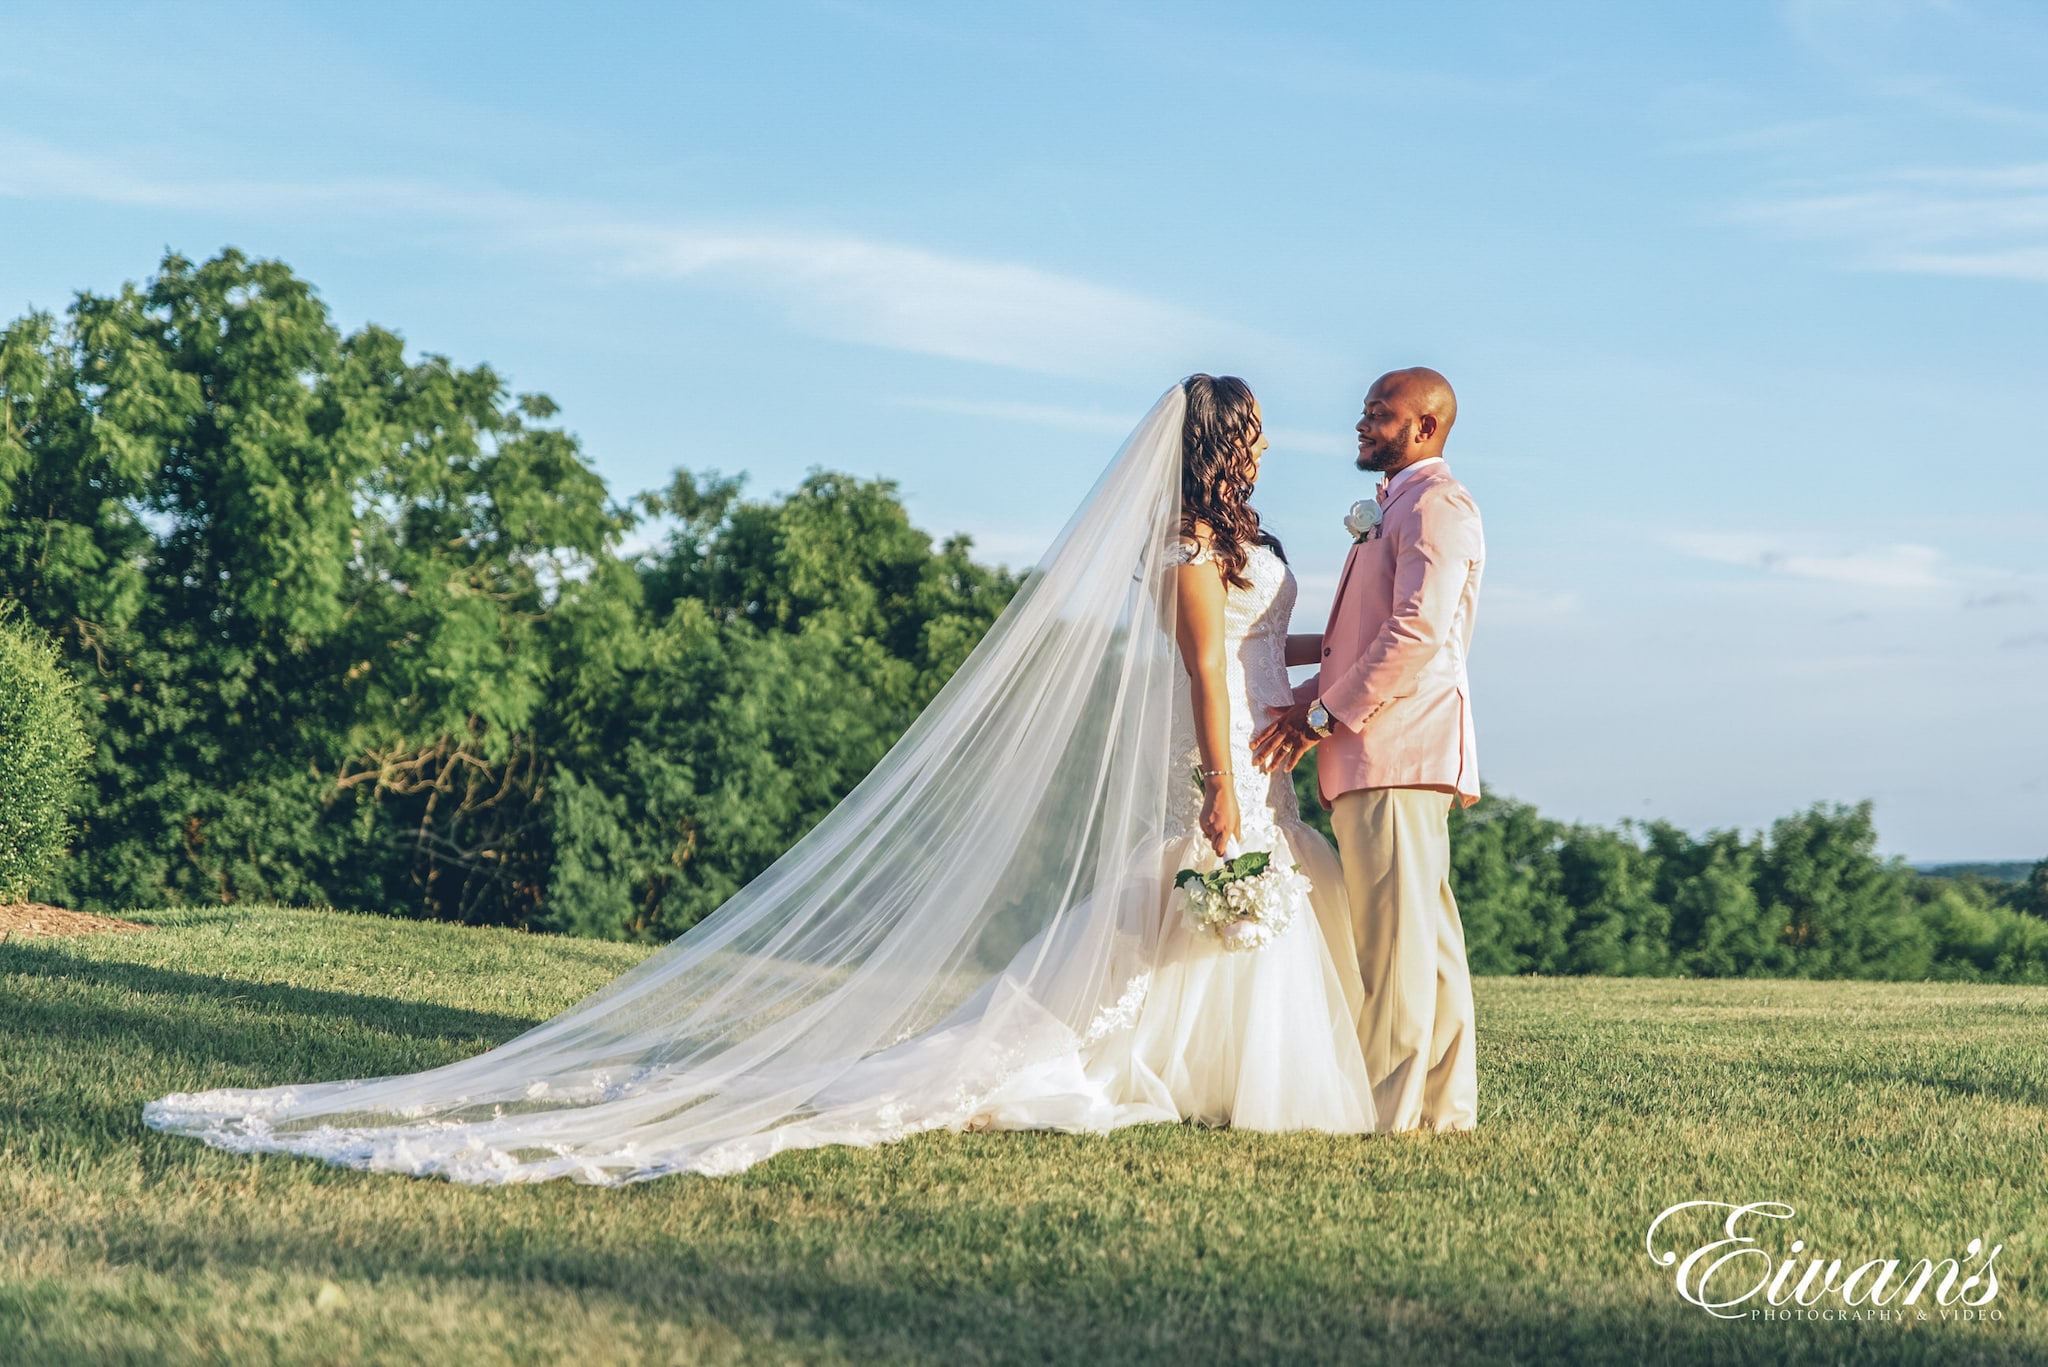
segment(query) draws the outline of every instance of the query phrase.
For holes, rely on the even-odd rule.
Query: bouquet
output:
[[[1182,916],[1185,927],[1215,936],[1226,950],[1244,951],[1261,948],[1290,924],[1297,909],[1306,903],[1309,883],[1297,865],[1276,866],[1269,851],[1237,853],[1208,873],[1185,867],[1177,872],[1174,886],[1183,899]]]

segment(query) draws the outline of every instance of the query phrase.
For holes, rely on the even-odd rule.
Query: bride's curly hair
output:
[[[1279,540],[1261,529],[1259,517],[1248,502],[1253,486],[1252,452],[1262,430],[1251,389],[1240,378],[1196,373],[1181,382],[1186,399],[1183,429],[1180,532],[1193,541],[1198,524],[1206,524],[1210,532],[1210,547],[1228,585],[1243,589],[1250,586],[1243,573],[1250,547],[1264,543],[1285,559]]]

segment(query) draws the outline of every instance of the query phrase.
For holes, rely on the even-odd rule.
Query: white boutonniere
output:
[[[1368,538],[1381,521],[1382,511],[1376,499],[1363,499],[1354,503],[1344,519],[1345,528],[1351,534],[1355,544]]]

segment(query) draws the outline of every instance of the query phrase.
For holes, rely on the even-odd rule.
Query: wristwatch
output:
[[[1307,725],[1320,737],[1328,737],[1332,728],[1332,717],[1319,697],[1311,705],[1306,715]]]

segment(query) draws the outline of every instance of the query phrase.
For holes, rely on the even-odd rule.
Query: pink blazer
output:
[[[1344,792],[1362,788],[1438,786],[1456,790],[1465,806],[1477,801],[1480,793],[1467,664],[1482,574],[1484,546],[1480,513],[1466,488],[1440,463],[1418,471],[1395,492],[1373,534],[1350,550],[1324,634],[1319,673],[1294,688],[1298,702],[1320,696],[1336,724],[1318,748],[1320,794],[1326,806]]]

